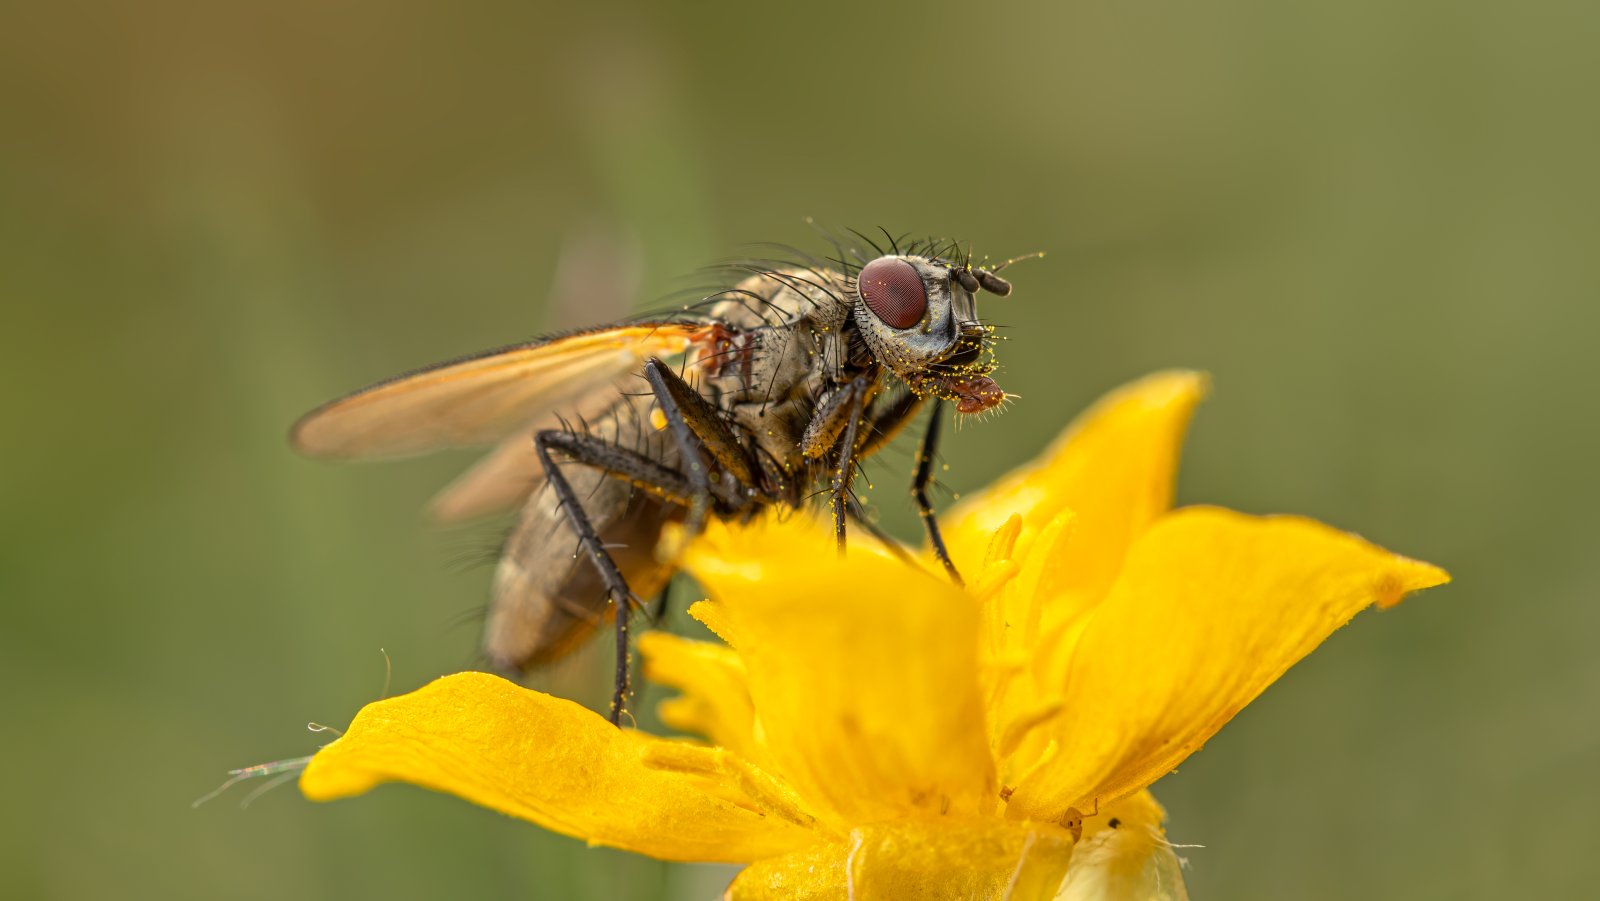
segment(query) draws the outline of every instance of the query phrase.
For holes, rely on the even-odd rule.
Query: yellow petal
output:
[[[1140,792],[1099,809],[1097,815],[1085,819],[1082,839],[1076,846],[1059,901],[1188,901],[1180,862],[1162,829],[1164,812],[1148,792]]]
[[[1028,774],[1011,797],[1009,815],[1049,820],[1071,806],[1085,810],[1140,788],[1176,767],[1279,676],[1367,605],[1396,603],[1405,593],[1443,583],[1449,576],[1439,568],[1392,554],[1357,537],[1299,517],[1253,517],[1218,508],[1187,508],[1165,516],[1134,544],[1123,573],[1107,598],[1069,634],[1045,642],[1040,679],[1061,686],[1065,702],[1061,716],[1040,727],[1034,740],[1058,743],[1056,763]]]
[[[741,644],[741,638],[735,632],[735,627],[720,604],[710,599],[702,599],[691,604],[687,611],[692,617],[729,645],[737,649]]]
[[[714,743],[758,764],[764,756],[753,735],[754,713],[746,682],[747,677],[743,663],[732,649],[723,644],[685,639],[662,632],[651,632],[641,637],[638,647],[645,660],[645,675],[652,681],[679,689],[682,694],[661,704],[659,711],[664,722],[672,728],[705,736]]]
[[[815,841],[812,832],[699,791],[696,776],[644,767],[640,757],[652,744],[671,744],[637,732],[618,729],[585,708],[479,672],[444,677],[417,691],[364,706],[343,736],[317,753],[301,777],[301,789],[309,799],[323,801],[360,794],[386,781],[407,782],[450,794],[567,835],[668,860],[738,863],[782,853]]]
[[[1003,781],[1013,778],[1016,767],[1009,759],[1030,730],[1061,709],[1059,694],[1040,690],[1030,663],[1035,658],[1045,603],[1059,597],[1062,568],[1055,563],[1070,538],[1076,514],[1065,509],[1048,523],[1033,542],[1033,549],[1022,566],[1006,558],[1021,518],[1013,515],[991,541],[980,586],[973,588],[982,609],[979,644],[983,655],[979,681],[986,701],[991,749]]]
[[[876,552],[837,555],[830,534],[812,524],[763,519],[745,528],[714,524],[687,552],[685,565],[716,600],[740,637],[737,649],[748,673],[748,685],[771,768],[835,827],[900,817],[916,811],[959,814],[993,809],[995,790],[976,678],[977,605],[949,582]]]
[[[1057,568],[1067,590],[1055,604],[1081,606],[1098,599],[1117,574],[1129,544],[1153,519],[1170,508],[1179,450],[1192,411],[1205,392],[1207,383],[1203,374],[1179,371],[1154,374],[1110,393],[1076,420],[1041,457],[1009,474],[984,491],[968,496],[941,520],[953,557],[963,572],[976,572],[991,536],[1015,513],[1022,517],[1023,529],[1012,558],[1023,560],[1037,535],[1064,509],[1076,513],[1073,538]],[[1069,611],[1045,611],[1047,622],[1068,615]]]
[[[759,861],[739,874],[725,896],[730,901],[894,901],[905,898],[920,901],[1047,901],[1054,898],[1073,853],[1071,836],[1058,827],[1027,827],[998,820],[966,820],[933,819],[885,823],[857,828],[842,842],[821,844],[775,859]]]

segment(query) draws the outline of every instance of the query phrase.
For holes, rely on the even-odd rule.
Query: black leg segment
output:
[[[568,480],[552,459],[551,450],[556,447],[579,462],[584,445],[571,441],[582,437],[568,432],[544,431],[535,436],[535,446],[548,481],[556,493],[568,521],[606,586],[614,608],[616,635],[616,655],[615,688],[610,713],[610,722],[619,725],[629,685],[629,645],[628,632],[630,609],[633,598],[625,579],[604,547]]]
[[[690,386],[658,360],[652,359],[645,364],[645,374],[679,449],[682,469],[674,469],[630,448],[571,431],[547,430],[535,435],[536,450],[550,484],[571,527],[604,584],[615,611],[617,664],[610,720],[619,724],[630,686],[629,637],[631,606],[637,600],[600,538],[573,487],[555,463],[556,456],[596,469],[689,510],[687,526],[692,536],[702,529],[708,514],[732,515],[753,502],[744,489],[754,481],[753,470],[745,451],[729,427]],[[714,487],[705,450],[722,466],[721,478]]]
[[[926,491],[932,480],[932,469],[941,427],[943,402],[936,398],[931,405],[931,415],[919,450],[913,484],[913,493],[919,512],[935,554],[953,581],[960,586],[964,583],[948,552],[939,528],[935,511]]]
[[[695,389],[658,359],[652,358],[645,362],[644,372],[680,453],[684,474],[691,488],[689,511],[686,527],[690,538],[702,531],[712,502],[720,500],[719,509],[744,506],[746,502],[744,488],[755,485],[755,468],[747,452],[726,422]],[[728,478],[719,480],[714,494],[709,465],[702,450],[709,451]]]
[[[847,497],[846,511],[850,519],[885,546],[897,559],[909,565],[916,566],[916,561],[900,542],[885,532],[867,517],[866,512],[854,497]]]
[[[857,389],[852,386],[850,399],[847,405],[847,417],[843,435],[838,444],[837,463],[831,484],[832,506],[837,546],[840,554],[844,553],[846,546],[847,499],[855,463],[859,429],[867,395],[865,380],[859,380],[854,384],[863,386]]]
[[[869,431],[856,454],[864,459],[887,446],[915,416],[924,402],[924,398],[909,391],[904,391],[887,399],[876,401],[870,406],[866,415]]]

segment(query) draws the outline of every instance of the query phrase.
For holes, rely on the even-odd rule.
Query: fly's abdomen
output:
[[[484,641],[485,652],[496,669],[522,672],[565,656],[613,616],[606,587],[548,481],[530,495],[506,541],[496,572]],[[590,466],[568,461],[557,463],[609,555],[636,596],[647,600],[663,589],[673,570],[657,561],[656,550],[664,524],[683,519],[685,510]],[[665,465],[675,468],[678,458],[667,436],[650,425],[648,397],[629,397],[585,431],[593,439],[618,444],[647,455]]]
[[[613,616],[605,586],[547,486],[530,499],[498,565],[484,642],[485,650],[495,668],[521,672],[554,661],[570,652]],[[598,473],[573,471],[574,486],[605,547],[637,597],[648,599],[663,589],[673,571],[656,560],[655,550],[664,523],[682,518],[683,509],[637,491],[621,481],[605,477],[596,485]]]

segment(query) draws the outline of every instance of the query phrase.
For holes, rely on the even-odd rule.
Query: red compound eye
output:
[[[858,291],[868,307],[877,317],[892,328],[907,329],[918,323],[926,313],[928,302],[924,283],[914,267],[903,259],[884,257],[868,263],[858,275]]]

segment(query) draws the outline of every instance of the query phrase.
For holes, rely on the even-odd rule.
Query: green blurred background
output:
[[[1158,367],[1201,366],[1216,377],[1187,452],[1181,499],[1312,515],[1452,569],[1457,583],[1344,629],[1157,789],[1187,854],[1196,899],[1568,898],[1588,887],[1600,785],[1600,567],[1594,555],[1600,160],[1598,9],[1593,3],[1335,0],[923,3],[891,10],[859,4],[553,3],[159,2],[13,5],[0,15],[0,397],[7,415],[0,481],[0,674],[8,688],[0,887],[7,898],[712,898],[729,870],[669,866],[577,843],[425,791],[392,787],[357,801],[313,806],[285,787],[240,810],[244,789],[192,811],[228,768],[311,751],[307,719],[341,724],[383,689],[385,647],[399,691],[472,663],[486,587],[494,527],[431,530],[417,510],[467,457],[348,468],[297,460],[284,444],[290,420],[319,401],[402,369],[589,319],[607,304],[569,286],[635,286],[640,303],[694,282],[693,270],[767,239],[821,248],[804,221],[958,236],[997,256],[1046,249],[1048,258],[1013,269],[1016,294],[985,311],[1010,327],[1003,383],[1022,398],[1004,417],[952,435],[948,487],[970,490],[1028,456],[1101,391]],[[904,450],[884,455],[874,496],[887,522],[912,535]],[[538,685],[604,703],[598,651],[540,678]]]

